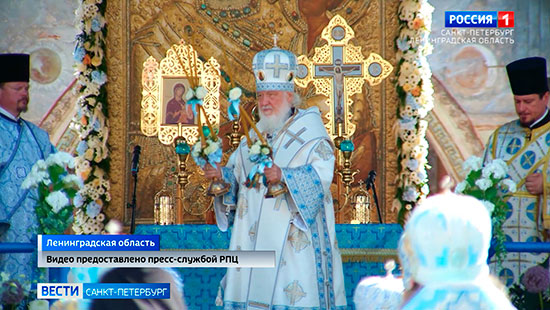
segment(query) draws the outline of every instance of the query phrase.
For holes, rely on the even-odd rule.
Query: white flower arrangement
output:
[[[517,186],[515,182],[510,179],[504,179],[498,184],[507,191],[510,192],[516,192],[517,188]]]
[[[485,200],[483,200],[481,201],[489,213],[490,214],[492,214],[494,210],[495,206],[492,202]]]
[[[45,198],[45,199],[52,209],[52,212],[57,213],[59,213],[60,210],[69,205],[70,201],[66,194],[62,191],[55,191],[51,193]]]
[[[507,177],[508,167],[504,161],[500,159],[496,159],[483,165],[482,159],[473,155],[462,164],[468,174],[465,180],[457,184],[454,192],[472,196],[481,201],[489,212],[492,218],[493,228],[493,235],[496,239],[495,254],[499,262],[502,262],[506,251],[503,244],[505,237],[502,226],[506,218],[507,206],[505,200],[508,195],[516,191],[516,186],[515,182]]]
[[[77,148],[77,158],[75,162],[76,171],[84,182],[84,187],[80,194],[79,203],[81,208],[86,212],[88,206],[97,200],[110,201],[109,182],[106,178],[106,174],[102,167],[109,154],[107,143],[109,135],[109,130],[106,124],[105,84],[108,80],[105,59],[105,50],[106,20],[104,16],[106,7],[103,0],[82,0],[80,5],[76,12],[76,16],[79,21],[78,27],[81,32],[77,37],[74,53],[75,67],[79,88],[80,96],[77,102],[79,107],[76,115],[69,126],[78,132],[81,140]],[[81,226],[83,222],[74,220],[73,229],[76,233],[90,233]],[[99,186],[88,186],[96,180],[100,180]],[[100,211],[97,215],[104,214]]]
[[[232,100],[236,100],[240,98],[242,94],[242,91],[240,87],[233,87],[229,92],[229,99]]]
[[[486,165],[482,171],[482,175],[484,178],[488,178],[492,176],[495,178],[500,179],[504,178],[506,176],[508,168],[507,164],[503,160],[497,159],[491,162],[487,165]]]
[[[186,101],[188,101],[194,98],[196,98],[200,100],[204,99],[208,92],[207,91],[204,87],[200,86],[199,86],[194,90],[190,88],[187,92],[185,96],[186,97]]]
[[[251,155],[255,155],[260,154],[261,150],[261,146],[258,144],[256,143],[252,145],[249,150],[249,154]]]
[[[197,165],[202,168],[208,163],[214,167],[221,162],[222,158],[222,142],[211,130],[207,125],[202,127],[204,137],[195,143],[191,149],[191,155]]]
[[[481,169],[483,162],[482,158],[476,156],[472,156],[467,159],[467,160],[463,162],[462,166],[466,173],[470,173],[473,170],[477,170]]]
[[[40,160],[33,165],[30,172],[22,183],[22,189],[36,189],[37,194],[35,210],[39,223],[39,233],[52,234],[62,234],[68,226],[73,213],[75,197],[78,201],[78,193],[84,184],[78,176],[73,174],[73,169],[75,166],[74,158],[70,154],[62,152],[57,152],[49,155],[46,160]]]
[[[484,191],[491,187],[493,184],[493,183],[490,179],[482,178],[475,181],[475,185],[480,189]]]
[[[396,87],[400,100],[397,123],[398,169],[397,183],[398,187],[395,200],[393,202],[393,209],[399,209],[398,221],[404,223],[405,214],[423,199],[428,193],[426,168],[427,164],[428,144],[425,138],[428,123],[423,119],[433,107],[433,87],[431,83],[431,71],[426,58],[431,51],[428,39],[431,27],[431,15],[434,8],[425,0],[402,0],[399,6],[400,32],[396,40],[398,63]]]
[[[268,156],[271,152],[271,148],[267,145],[263,144],[260,140],[257,140],[249,149],[249,159],[250,157],[252,162],[256,162],[259,160],[255,158]]]
[[[403,201],[412,202],[416,202],[420,195],[419,191],[415,188],[411,186],[408,186],[403,193],[402,196]]]
[[[254,165],[249,173],[245,182],[245,186],[249,188],[254,188],[259,186],[263,182],[267,186],[265,182],[264,169],[267,167],[271,167],[273,162],[271,157],[272,151],[271,147],[264,141],[258,139],[249,147],[248,154],[249,159]]]

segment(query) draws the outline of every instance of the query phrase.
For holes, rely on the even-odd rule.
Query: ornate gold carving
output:
[[[325,124],[331,138],[343,137],[348,140],[355,132],[356,126],[352,121],[353,101],[352,96],[362,92],[362,87],[365,80],[372,86],[377,85],[392,72],[393,66],[377,54],[372,53],[365,59],[362,54],[360,46],[356,46],[348,42],[355,37],[355,33],[342,16],[336,14],[324,29],[321,36],[328,44],[315,48],[315,53],[311,61],[304,55],[298,57],[298,75],[295,81],[298,86],[304,88],[312,81],[317,93],[327,97],[326,103],[329,107],[329,111],[324,116],[330,121]]]
[[[379,146],[379,155],[383,159],[384,165],[380,170],[381,174],[378,177],[383,188],[380,195],[381,199],[384,203],[382,210],[386,223],[393,223],[397,222],[397,210],[392,210],[392,204],[396,189],[397,165],[397,148],[394,127],[396,120],[396,112],[398,108],[398,98],[393,81],[386,80],[382,85],[383,113],[385,113],[380,116],[384,119],[381,130],[381,134],[384,138]],[[373,40],[380,40],[382,47],[382,51],[381,55],[385,58],[390,60],[394,66],[397,65],[394,60],[396,51],[394,42],[399,32],[399,28],[397,12],[400,1],[394,0],[390,1],[381,1],[382,9],[381,23],[382,27],[381,31],[382,37],[373,37]],[[373,207],[371,210],[371,219],[377,218]]]
[[[143,64],[142,83],[143,91],[141,118],[142,132],[149,137],[158,133],[159,140],[164,144],[171,145],[176,137],[184,137],[190,145],[196,143],[198,136],[197,124],[164,124],[162,119],[163,107],[162,99],[164,91],[164,78],[182,78],[190,80],[194,79],[200,84],[192,86],[203,86],[207,92],[202,104],[209,121],[215,128],[219,128],[220,118],[219,107],[220,67],[217,61],[211,57],[206,63],[199,59],[196,52],[192,46],[186,44],[182,41],[179,45],[173,45],[166,53],[166,57],[161,60],[159,65],[151,55]]]
[[[279,1],[273,4],[260,0],[260,12],[238,20],[228,20],[229,32],[214,26],[212,18],[201,13],[193,0],[178,1],[170,0],[155,0],[154,2],[138,1],[109,1],[106,16],[108,27],[107,45],[109,125],[113,134],[109,138],[111,165],[110,175],[112,200],[106,212],[109,217],[123,219],[127,198],[129,179],[125,173],[131,152],[128,142],[137,138],[145,138],[140,129],[141,116],[142,86],[143,63],[150,55],[160,60],[171,46],[183,38],[195,48],[201,56],[222,59],[224,50],[228,52],[228,58],[234,70],[236,82],[246,90],[253,91],[254,87],[250,64],[253,56],[260,48],[271,45],[271,35],[275,29],[279,35],[280,46],[288,47],[297,54],[306,54],[307,26],[299,11],[297,0]],[[398,101],[393,84],[387,79],[373,88],[364,82],[361,93],[352,96],[355,102],[352,112],[354,122],[357,126],[354,137],[356,149],[351,158],[355,168],[362,168],[356,179],[364,179],[369,170],[374,169],[378,172],[377,185],[378,194],[386,222],[395,222],[395,214],[390,207],[395,194],[396,158],[395,136],[392,130]],[[345,1],[335,10],[327,14],[339,13],[346,18],[355,31],[355,43],[363,49],[377,51],[395,67],[395,53],[394,40],[398,32],[397,10],[400,0],[352,1]],[[152,190],[138,192],[138,201],[151,200],[149,204],[142,202],[139,207],[153,208],[153,196],[160,188],[164,175],[159,173],[157,177],[140,177],[138,189],[145,185]],[[207,185],[194,163],[190,162],[190,185],[195,187],[194,191],[202,191]],[[251,37],[251,48],[247,48],[236,40],[227,40],[234,29]],[[318,105],[324,114],[328,109],[322,97],[307,99],[302,107]],[[152,152],[173,153],[173,147],[151,142]],[[344,208],[338,216],[339,222],[349,222],[351,208]],[[138,223],[153,221],[152,216],[143,216],[138,213]],[[186,221],[203,222],[205,218],[198,216]],[[155,166],[161,166],[168,170],[167,164],[151,163],[151,169]],[[290,14],[295,11],[300,13],[297,21]],[[204,200],[202,206],[193,206],[207,208],[210,200]],[[374,206],[370,219],[377,219]],[[367,135],[372,137],[369,143],[365,143]],[[352,8],[351,15],[345,11]],[[291,21],[302,26],[297,27]]]
[[[108,26],[109,31],[107,33],[106,44],[107,74],[110,81],[106,84],[107,90],[108,112],[109,123],[111,135],[109,136],[110,154],[110,170],[109,177],[111,181],[111,201],[108,207],[105,211],[109,218],[123,219],[124,215],[126,196],[125,180],[126,176],[122,171],[127,171],[126,166],[126,159],[128,155],[126,147],[127,135],[127,107],[126,103],[130,101],[127,96],[128,80],[128,73],[127,66],[128,62],[127,53],[128,46],[126,34],[127,16],[126,6],[124,1],[108,1],[105,16]]]
[[[160,109],[160,101],[158,100],[159,88],[158,72],[159,64],[153,57],[149,57],[143,64],[142,79],[142,85],[143,89],[142,93],[141,110],[141,130],[145,135],[150,136],[156,135],[159,129],[158,124],[158,112]]]

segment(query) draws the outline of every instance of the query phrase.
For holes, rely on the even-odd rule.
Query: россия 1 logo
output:
[[[514,11],[447,11],[445,13],[445,27],[450,28],[514,28]]]

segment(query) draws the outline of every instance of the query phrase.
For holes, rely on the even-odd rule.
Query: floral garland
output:
[[[79,193],[81,199],[76,199],[75,206],[79,207],[74,217],[73,230],[78,234],[94,234],[101,233],[104,229],[105,215],[101,212],[104,207],[103,202],[108,202],[111,198],[109,191],[110,183],[107,177],[109,166],[107,141],[109,133],[106,116],[107,112],[107,99],[105,83],[107,82],[105,55],[106,22],[104,16],[107,4],[102,0],[83,0],[76,12],[76,17],[80,22],[78,27],[81,32],[77,35],[74,56],[77,80],[80,94],[78,101],[79,108],[77,114],[72,120],[71,127],[80,134],[80,142],[76,149],[76,170],[84,182],[84,187]]]
[[[434,8],[425,0],[402,0],[399,7],[400,33],[396,40],[398,62],[396,75],[397,75],[396,89],[400,100],[396,123],[397,133],[398,163],[397,190],[396,197],[393,202],[393,209],[399,209],[398,221],[403,224],[406,213],[413,209],[429,192],[426,168],[427,166],[428,143],[425,138],[428,123],[424,119],[429,111],[433,108],[433,87],[431,81],[431,71],[426,56],[430,54],[433,48],[428,39],[431,28],[431,18]]]

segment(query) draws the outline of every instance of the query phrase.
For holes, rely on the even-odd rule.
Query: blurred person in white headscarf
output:
[[[405,227],[404,235],[399,245],[399,251],[405,260],[404,269],[406,294],[403,300],[402,310],[431,310],[435,309],[456,310],[468,309],[485,310],[511,310],[515,309],[493,277],[489,275],[487,260],[491,237],[491,221],[488,211],[480,201],[472,197],[447,193],[429,197],[413,211]]]

